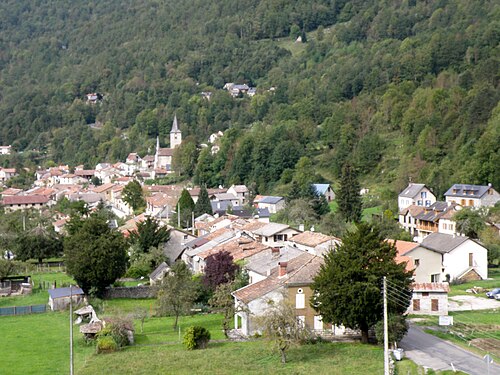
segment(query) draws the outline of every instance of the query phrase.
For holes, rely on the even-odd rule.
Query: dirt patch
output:
[[[476,347],[480,349],[493,354],[499,357],[500,357],[500,340],[496,339],[489,338],[485,339],[483,338],[479,338],[481,339],[474,339],[470,341],[471,344]]]
[[[478,297],[470,295],[459,295],[457,296],[449,297],[449,311],[466,311],[477,310],[496,309],[500,309],[500,301]]]

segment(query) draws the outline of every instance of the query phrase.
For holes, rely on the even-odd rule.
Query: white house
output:
[[[479,185],[474,185],[454,184],[444,195],[447,202],[457,203],[464,207],[470,207],[493,206],[500,201],[500,194],[489,184],[485,186]]]
[[[249,189],[244,185],[232,185],[227,191],[228,194],[231,194],[237,197],[240,202],[240,205],[244,205],[248,202],[249,194]]]
[[[12,146],[10,145],[6,146],[0,146],[0,155],[10,155],[12,152]]]
[[[256,196],[254,200],[254,207],[262,209],[266,208],[268,209],[270,213],[276,213],[281,210],[285,208],[285,200],[283,197],[277,196]]]
[[[285,224],[275,223],[269,223],[265,225],[252,231],[250,235],[258,241],[268,246],[273,247],[281,247],[285,246],[287,241],[292,237],[301,232]]]
[[[410,314],[437,315],[448,315],[448,302],[449,284],[445,282],[443,283],[429,283],[416,283],[412,284],[412,298],[407,312]]]
[[[336,245],[341,243],[341,240],[337,238],[332,236],[328,236],[317,232],[306,231],[292,237],[289,241],[290,245],[296,248],[314,255],[322,255],[327,252],[334,249]]]
[[[415,268],[414,273],[414,280],[418,283],[451,281],[456,280],[471,280],[486,279],[488,275],[487,249],[475,241],[463,236],[457,236],[440,233],[432,233],[425,238],[420,245],[409,251],[404,254],[412,259]]]
[[[400,211],[411,205],[424,206],[429,206],[433,204],[436,200],[435,195],[423,184],[410,183],[398,196],[398,207]]]
[[[312,184],[312,185],[317,193],[318,194],[324,195],[328,202],[332,202],[335,198],[335,194],[330,184]]]

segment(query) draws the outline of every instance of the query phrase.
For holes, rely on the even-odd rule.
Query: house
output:
[[[254,202],[254,206],[261,209],[267,208],[271,214],[276,213],[281,210],[285,208],[285,198],[278,196],[262,196],[260,195],[255,197]]]
[[[49,297],[48,303],[52,311],[64,310],[68,307],[71,300],[74,305],[78,305],[84,301],[84,293],[82,289],[78,287],[66,287],[62,288],[48,289]]]
[[[4,207],[5,211],[14,211],[19,210],[32,209],[39,210],[46,206],[49,202],[49,198],[45,196],[41,195],[16,195],[14,196],[10,196],[4,197],[1,202]]]
[[[306,328],[318,334],[326,334],[336,336],[344,336],[349,334],[349,330],[324,323],[321,316],[311,307],[309,301],[313,294],[311,285],[323,262],[323,258],[306,253],[303,254],[287,262],[279,262],[277,266],[272,269],[269,276],[263,280],[246,286],[232,293],[235,300],[235,327],[242,335],[246,336],[261,332],[257,322],[258,317],[266,312],[270,303],[278,303],[286,299],[294,307],[297,319],[303,323]]]
[[[289,239],[290,245],[301,250],[302,251],[310,253],[314,255],[322,255],[332,250],[341,243],[340,239],[335,237],[326,235],[316,232],[309,231],[305,231],[294,236]]]
[[[248,203],[249,197],[249,189],[244,185],[232,185],[227,191],[228,194],[231,194],[235,196],[239,199],[240,203],[239,205],[244,205]]]
[[[409,232],[413,239],[417,236],[417,221],[416,216],[424,211],[424,207],[414,205],[410,205],[399,212],[399,223],[405,231]]]
[[[412,259],[408,256],[405,255],[405,254],[419,245],[420,243],[407,241],[387,239],[386,241],[390,244],[394,244],[397,252],[396,257],[396,263],[400,264],[404,262],[406,271],[413,271],[414,267]]]
[[[17,175],[16,169],[14,168],[4,168],[0,167],[0,182],[4,182]]]
[[[398,199],[398,207],[400,211],[411,205],[424,206],[429,206],[433,204],[436,200],[436,198],[429,188],[427,188],[425,184],[409,183],[409,185],[399,194]]]
[[[285,246],[288,240],[292,237],[300,232],[300,231],[289,226],[289,225],[277,223],[269,223],[256,229],[249,233],[253,238],[262,243],[268,246],[273,247],[281,247]]]
[[[458,280],[475,280],[486,279],[488,275],[487,249],[475,241],[467,237],[463,236],[448,235],[441,233],[433,233],[428,236],[417,246],[404,254],[412,259],[414,267],[414,279],[416,283],[438,282]]]
[[[241,206],[241,198],[234,194],[228,192],[226,193],[219,193],[213,194],[213,199],[211,199],[211,202],[216,202],[215,210],[213,204],[212,207],[213,211],[220,210],[226,210],[229,205],[233,207],[236,206]]]
[[[91,104],[95,104],[97,103],[103,99],[103,95],[99,93],[89,93],[86,95],[87,99],[87,103]]]
[[[0,146],[0,155],[10,155],[12,152],[12,146],[10,145],[6,146]]]
[[[168,258],[169,264],[174,264],[177,260],[181,258],[183,252],[186,248],[186,244],[196,239],[196,236],[188,232],[174,228],[169,229],[170,238],[163,246],[163,251],[164,255]]]
[[[423,207],[423,210],[414,217],[416,222],[416,235],[417,241],[421,241],[431,233],[439,232],[441,227],[442,231],[448,234],[455,234],[455,224],[451,219],[456,211],[462,208],[455,203],[445,202],[434,202],[431,206]]]
[[[167,264],[166,262],[162,262],[149,276],[150,281],[150,285],[154,285],[161,282],[165,276],[170,270],[170,268]]]
[[[428,315],[448,315],[448,294],[450,290],[448,282],[441,283],[437,282],[432,283],[428,282],[423,283],[413,283],[411,287],[412,291],[412,298],[407,313],[411,314]]]
[[[485,206],[489,207],[493,206],[500,201],[500,194],[489,184],[485,186],[481,185],[476,185],[454,184],[444,195],[447,203],[448,202],[459,204],[464,207],[480,207]]]
[[[335,194],[330,184],[312,184],[317,194],[322,195],[324,195],[328,202],[332,202],[335,198]]]

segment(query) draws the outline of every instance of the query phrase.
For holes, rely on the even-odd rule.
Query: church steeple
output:
[[[175,113],[172,128],[170,134],[170,148],[174,148],[180,145],[182,141],[182,135],[180,129],[179,129],[176,115]]]

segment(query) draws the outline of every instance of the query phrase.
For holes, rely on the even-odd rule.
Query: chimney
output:
[[[299,224],[299,225],[298,229],[303,232],[305,228],[304,224]]]
[[[278,248],[272,247],[274,248],[271,248],[273,258],[274,257],[279,257],[280,253],[280,249]]]
[[[279,272],[278,276],[281,277],[285,276],[287,273],[287,262],[278,262],[279,270]]]

